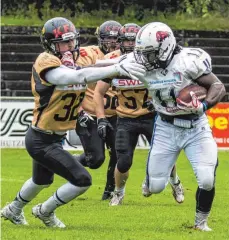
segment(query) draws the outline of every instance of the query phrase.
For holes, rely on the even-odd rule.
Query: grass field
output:
[[[129,180],[128,180],[124,202],[123,206],[109,207],[107,201],[100,201],[104,185],[107,162],[98,170],[90,171],[93,178],[93,186],[83,195],[69,204],[58,209],[56,213],[61,220],[67,225],[67,229],[48,229],[38,220],[31,215],[31,207],[47,199],[65,180],[56,176],[54,183],[51,187],[42,191],[35,200],[34,200],[25,207],[25,215],[30,225],[21,227],[14,225],[8,221],[2,221],[2,240],[14,240],[18,239],[23,240],[54,240],[68,240],[72,239],[81,240],[107,240],[111,239],[130,240],[178,240],[182,239],[187,240],[213,239],[222,240],[229,240],[229,152],[219,152],[219,166],[217,171],[216,190],[216,195],[208,225],[215,231],[211,232],[200,232],[189,228],[193,225],[195,209],[195,194],[197,186],[191,167],[183,153],[180,156],[177,164],[179,174],[185,189],[185,202],[180,205],[176,203],[171,194],[170,186],[167,187],[163,193],[146,198],[141,195],[141,184],[144,177],[145,167],[145,160],[147,156],[147,150],[136,150]],[[1,188],[1,206],[14,199],[15,195],[25,180],[31,177],[31,160],[25,150],[14,149],[1,149],[2,161]]]

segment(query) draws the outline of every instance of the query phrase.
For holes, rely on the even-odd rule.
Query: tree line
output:
[[[106,10],[110,10],[114,15],[121,16],[125,14],[126,9],[130,6],[136,6],[136,11],[140,19],[146,9],[152,11],[155,16],[160,12],[166,13],[183,12],[187,12],[200,15],[207,12],[220,10],[221,6],[229,5],[229,0],[167,0],[169,1],[163,0],[122,0],[57,0],[20,0],[22,1],[14,0],[9,1],[3,1],[1,5],[1,15],[12,15],[22,8],[25,12],[29,10],[29,6],[33,5],[37,12],[38,17],[42,19],[42,9],[48,4],[49,7],[57,11],[61,10],[65,11],[70,10],[71,17],[75,17],[77,13],[97,11]]]

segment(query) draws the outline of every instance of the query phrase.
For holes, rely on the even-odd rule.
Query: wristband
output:
[[[205,100],[201,103],[203,104],[203,107],[204,113],[207,109],[208,111],[208,104]]]

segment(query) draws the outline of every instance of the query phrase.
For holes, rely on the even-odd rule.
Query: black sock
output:
[[[209,191],[207,191],[198,187],[196,194],[196,211],[200,211],[201,212],[206,213],[210,212],[214,198],[215,194],[215,187],[214,187]]]

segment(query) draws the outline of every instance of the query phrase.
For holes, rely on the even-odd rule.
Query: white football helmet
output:
[[[166,24],[159,22],[152,22],[142,27],[138,33],[136,37],[135,47],[134,51],[134,55],[137,63],[142,64],[148,69],[146,70],[152,70],[158,68],[166,68],[170,62],[172,58],[174,50],[176,46],[176,40],[172,31]]]

